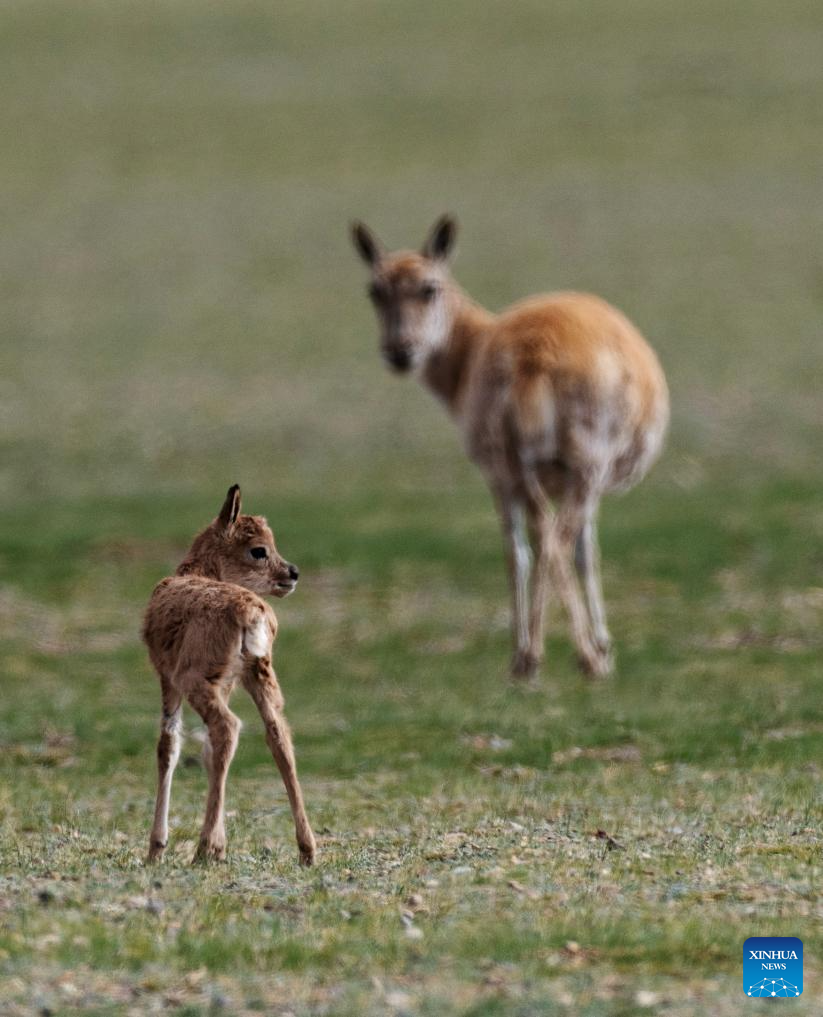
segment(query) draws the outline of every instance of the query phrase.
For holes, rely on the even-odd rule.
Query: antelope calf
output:
[[[167,845],[170,788],[182,741],[182,703],[185,698],[204,721],[207,731],[203,754],[209,782],[206,812],[195,860],[224,859],[226,848],[224,807],[226,775],[236,749],[241,723],[227,705],[238,679],[253,698],[264,722],[267,742],[284,781],[295,825],[301,863],[311,866],[315,855],[315,839],[306,814],[297,774],[289,727],[283,713],[284,701],[271,663],[272,645],[278,628],[274,612],[261,595],[288,596],[296,586],[299,570],[280,556],[265,518],[241,514],[240,488],[232,486],[217,518],[199,534],[173,576],[160,581],[152,594],[145,616],[143,636],[161,684],[163,713],[158,748],[158,789],[148,859],[160,860]]]
[[[601,588],[596,522],[599,501],[605,492],[630,488],[646,474],[662,447],[669,416],[667,383],[655,353],[625,316],[598,297],[572,291],[530,297],[495,315],[476,304],[454,281],[446,264],[456,236],[456,222],[446,215],[436,223],[421,251],[387,252],[363,223],[353,224],[354,246],[371,271],[369,294],[380,320],[382,357],[398,372],[416,374],[444,403],[461,428],[467,452],[482,469],[494,495],[503,527],[512,589],[513,676],[533,677],[543,656],[545,610],[551,581],[567,611],[581,666],[589,675],[604,676],[612,669],[612,657]]]

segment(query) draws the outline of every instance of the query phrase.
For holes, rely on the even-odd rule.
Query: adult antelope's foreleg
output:
[[[225,817],[225,786],[229,767],[236,750],[241,724],[240,720],[231,712],[218,689],[206,683],[194,688],[189,684],[187,695],[190,703],[202,718],[207,728],[210,751],[210,763],[207,767],[209,783],[205,817],[195,857],[197,861],[225,858],[226,850]]]
[[[154,819],[150,837],[148,862],[161,860],[168,841],[168,819],[171,787],[174,771],[180,755],[182,740],[182,697],[172,689],[163,689],[163,713],[157,749],[158,783]]]
[[[514,650],[511,667],[512,677],[529,678],[535,674],[539,663],[539,657],[533,657],[530,652],[529,627],[529,580],[531,569],[531,554],[527,537],[524,503],[508,489],[497,487],[494,491],[502,528],[511,591],[512,605],[511,622]]]
[[[305,809],[302,792],[298,778],[290,728],[283,712],[284,700],[270,661],[267,657],[252,657],[247,660],[242,679],[244,685],[254,701],[264,722],[266,739],[284,783],[292,812],[301,863],[305,865],[313,864],[316,852],[316,842]]]
[[[544,649],[546,612],[551,583],[551,535],[554,513],[541,488],[541,497],[530,499],[528,506],[529,523],[535,555],[535,562],[532,575],[531,600],[529,619],[529,656],[538,661],[543,659]]]
[[[611,637],[607,626],[600,567],[600,554],[597,531],[596,510],[591,511],[575,544],[575,564],[579,575],[583,583],[594,637],[600,650],[607,654],[611,651]]]

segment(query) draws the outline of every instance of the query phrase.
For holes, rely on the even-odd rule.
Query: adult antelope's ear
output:
[[[381,244],[367,226],[358,220],[351,224],[351,234],[354,247],[364,262],[372,268],[381,260],[384,252]]]
[[[439,218],[432,228],[421,252],[426,257],[433,260],[445,260],[452,251],[457,236],[457,223],[453,216],[446,214]]]
[[[234,484],[228,491],[224,502],[219,514],[218,519],[220,526],[223,531],[229,531],[234,525],[240,513],[241,505],[241,494],[239,485]]]

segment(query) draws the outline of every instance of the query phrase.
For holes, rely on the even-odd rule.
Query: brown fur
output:
[[[143,636],[161,684],[163,715],[158,749],[158,792],[148,860],[161,859],[168,840],[168,807],[172,775],[179,756],[182,738],[181,711],[184,698],[198,712],[208,730],[203,755],[210,779],[207,806],[196,859],[224,858],[226,846],[224,807],[226,775],[240,734],[240,720],[229,710],[228,700],[239,679],[252,697],[264,721],[267,741],[283,778],[293,814],[301,863],[311,865],[315,855],[315,840],[304,809],[288,724],[282,712],[284,702],[271,662],[272,645],[277,632],[277,620],[271,607],[260,595],[288,596],[296,585],[298,570],[280,556],[265,518],[240,514],[240,491],[237,486],[231,487],[218,517],[198,535],[174,575],[161,581],[153,592],[144,619]]]
[[[387,253],[364,225],[354,224],[354,244],[372,271],[371,291],[381,328],[381,349],[387,361],[400,371],[413,370],[445,404],[460,426],[468,453],[482,469],[495,496],[504,529],[513,594],[514,675],[533,676],[543,655],[543,621],[551,576],[568,612],[583,668],[599,676],[611,669],[610,642],[600,588],[596,520],[600,497],[607,491],[627,489],[644,476],[661,450],[669,415],[668,392],[663,372],[653,350],[623,314],[596,296],[571,292],[527,298],[495,316],[472,301],[451,278],[446,262],[457,229],[453,220],[444,216],[434,227],[422,252]],[[530,533],[535,568],[530,588],[525,523]],[[575,550],[579,576],[585,587],[585,601],[571,566]]]

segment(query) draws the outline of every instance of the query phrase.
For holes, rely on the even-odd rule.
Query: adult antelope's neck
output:
[[[496,317],[461,291],[456,291],[452,325],[445,344],[429,356],[422,373],[425,384],[442,400],[453,415],[458,415],[469,374],[470,365],[480,346],[482,337]]]

